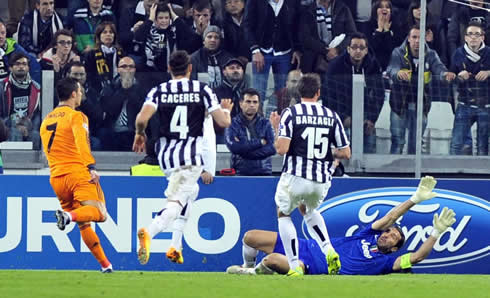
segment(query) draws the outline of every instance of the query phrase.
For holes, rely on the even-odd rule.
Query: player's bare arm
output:
[[[413,253],[408,253],[401,256],[396,259],[393,265],[393,270],[398,271],[402,269],[408,269],[414,264],[418,263],[425,259],[430,253],[441,234],[448,228],[455,223],[455,212],[445,206],[440,214],[434,214],[433,224],[433,228],[432,232],[430,236],[422,245],[418,250]]]
[[[272,112],[269,119],[272,127],[273,127],[275,136],[275,141],[274,145],[276,150],[279,155],[284,155],[288,152],[291,140],[289,138],[279,137],[279,130],[280,116],[276,111]]]
[[[225,128],[230,126],[231,122],[231,114],[230,114],[233,107],[233,102],[229,99],[222,99],[221,102],[221,109],[217,109],[210,113],[215,121],[220,127]]]
[[[333,152],[334,158],[337,159],[350,159],[351,157],[351,150],[349,146],[347,147],[338,149]]]
[[[388,228],[392,225],[413,206],[423,201],[428,200],[433,198],[438,195],[432,191],[433,190],[437,182],[432,176],[426,176],[422,178],[416,191],[408,200],[395,207],[382,218],[376,221],[372,225],[372,229],[377,230],[384,230]]]
[[[142,153],[145,151],[145,147],[146,137],[145,130],[147,126],[149,120],[157,110],[151,105],[143,105],[142,109],[138,114],[136,118],[135,125],[136,130],[135,133],[135,137],[133,145],[133,151],[137,153]]]

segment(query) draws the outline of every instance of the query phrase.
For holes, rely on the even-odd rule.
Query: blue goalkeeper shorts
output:
[[[315,240],[311,240],[301,239],[298,238],[299,242],[299,259],[304,263],[306,270],[305,274],[315,275],[324,274],[328,274],[328,267],[327,263],[326,258],[321,249]],[[277,233],[277,240],[273,252],[285,255],[284,248],[279,233]]]

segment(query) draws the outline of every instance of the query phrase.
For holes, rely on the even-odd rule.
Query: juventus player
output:
[[[217,102],[217,98],[209,86],[201,82],[189,79],[192,69],[189,55],[184,51],[175,51],[170,57],[168,68],[172,76],[172,80],[161,84],[150,91],[143,106],[136,119],[136,132],[133,147],[134,152],[143,152],[145,148],[145,129],[149,120],[154,113],[158,112],[160,121],[160,139],[155,146],[160,166],[165,173],[168,180],[168,184],[165,194],[167,198],[167,207],[157,214],[148,228],[140,228],[137,233],[139,240],[138,258],[141,264],[145,264],[149,261],[151,239],[157,234],[171,227],[178,215],[186,212],[183,207],[197,198],[199,187],[197,182],[202,172],[203,125],[206,112],[210,113],[217,124],[222,127],[228,127],[231,122],[230,112],[233,105],[230,100],[222,100],[221,105]],[[180,246],[173,243],[166,255],[171,262],[183,263],[182,251]]]
[[[310,234],[318,243],[327,259],[329,274],[337,274],[340,268],[340,263],[338,255],[332,247],[324,220],[316,209],[326,196],[331,183],[334,159],[349,159],[351,155],[350,145],[338,114],[317,102],[320,95],[320,77],[315,74],[306,74],[299,80],[298,89],[301,96],[301,102],[284,110],[281,116],[274,112],[270,115],[270,120],[274,128],[276,137],[275,146],[278,154],[285,155],[281,177],[276,189],[275,200],[278,210],[278,223],[279,233],[289,264],[288,276],[300,276],[304,275],[304,270],[299,264],[298,242],[296,230],[290,216],[291,212],[300,205]]]

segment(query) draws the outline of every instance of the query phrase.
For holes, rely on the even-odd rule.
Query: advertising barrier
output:
[[[170,244],[171,234],[167,232],[161,233],[152,241],[150,261],[145,267],[138,263],[136,255],[138,244],[136,233],[137,229],[148,225],[155,213],[164,208],[166,201],[162,195],[167,181],[161,177],[104,177],[100,179],[105,195],[109,217],[106,222],[93,224],[106,254],[116,270],[187,271],[224,271],[229,265],[242,263],[241,240],[245,232],[252,229],[277,230],[277,218],[273,198],[278,178],[216,177],[212,185],[200,185],[200,196],[193,204],[191,216],[184,232],[184,264],[178,266],[165,259],[165,252]],[[0,269],[71,269],[98,270],[99,266],[81,239],[78,228],[73,224],[68,225],[65,231],[61,231],[56,227],[54,211],[59,208],[59,204],[49,184],[49,176],[0,176]],[[400,219],[399,223],[405,233],[407,241],[399,254],[416,250],[431,232],[433,215],[448,207],[456,211],[456,223],[441,236],[428,258],[414,267],[415,273],[457,273],[490,274],[490,206],[487,180],[463,180],[439,179],[436,187],[437,197],[415,206]],[[352,178],[334,178],[327,198],[319,209],[326,221],[330,237],[348,236],[385,215],[392,207],[408,199],[415,190],[418,183],[416,179]],[[305,226],[299,213],[295,211],[293,218],[300,237],[308,237]]]

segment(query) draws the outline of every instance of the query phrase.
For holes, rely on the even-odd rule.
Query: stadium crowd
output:
[[[356,103],[352,96],[352,74],[365,75],[364,120],[365,153],[376,153],[376,125],[385,99],[385,90],[391,90],[389,99],[390,109],[391,154],[402,154],[405,144],[405,134],[408,130],[408,153],[413,155],[415,147],[416,100],[421,10],[419,0],[172,0],[164,2],[127,0],[123,1],[81,0],[64,3],[60,0],[31,0],[26,10],[24,1],[8,1],[9,19],[0,21],[0,119],[9,129],[8,141],[32,141],[34,149],[40,150],[39,132],[41,109],[41,99],[41,70],[54,70],[54,83],[65,77],[77,78],[84,87],[84,100],[80,108],[89,118],[92,150],[130,151],[135,132],[135,118],[151,88],[170,79],[167,67],[170,54],[177,50],[184,50],[191,54],[193,79],[205,80],[221,100],[227,98],[234,102],[232,127],[223,130],[215,126],[218,143],[226,144],[232,153],[232,167],[240,167],[237,171],[261,175],[270,174],[270,156],[275,153],[271,145],[271,130],[267,118],[272,111],[279,111],[300,100],[295,86],[301,74],[313,72],[320,74],[322,81],[321,101],[324,105],[338,112],[348,133],[351,129],[352,110]],[[423,130],[433,101],[443,101],[451,103],[455,116],[450,150],[450,154],[472,154],[472,137],[477,140],[477,155],[488,155],[490,96],[490,48],[485,45],[490,36],[490,5],[488,0],[450,1],[428,0],[424,81]],[[148,143],[158,139],[158,120],[152,119],[147,127]],[[271,69],[275,92],[267,92]],[[471,126],[477,122],[477,136],[471,136]],[[59,103],[55,93],[54,106]]]

